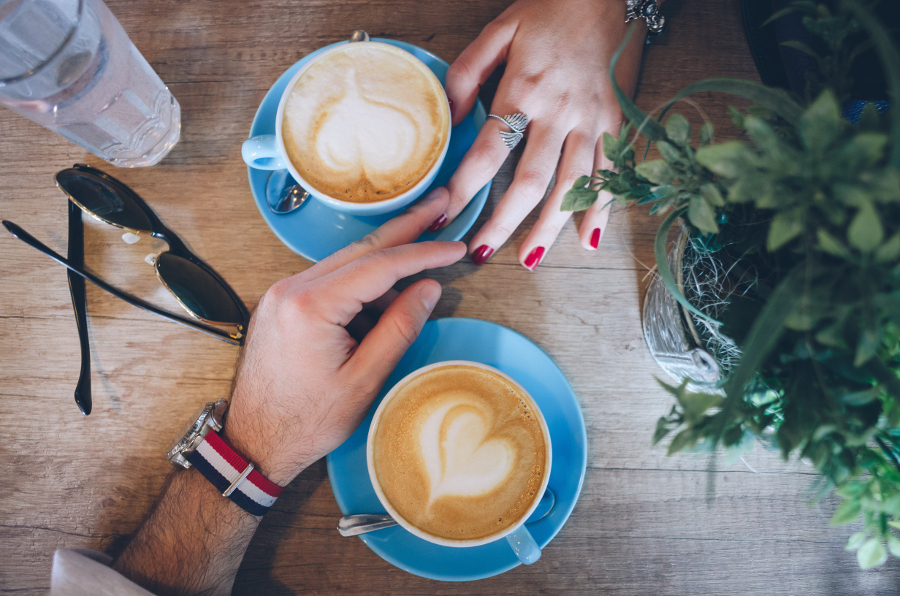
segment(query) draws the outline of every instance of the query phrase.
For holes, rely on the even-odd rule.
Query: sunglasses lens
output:
[[[129,229],[148,232],[152,231],[150,219],[133,196],[133,191],[121,185],[89,172],[73,169],[68,169],[57,173],[56,178],[57,185],[80,206],[102,220]]]
[[[156,258],[156,270],[167,287],[190,313],[199,318],[214,323],[239,325],[244,323],[244,316],[242,311],[219,281],[202,268],[186,259],[165,251]]]

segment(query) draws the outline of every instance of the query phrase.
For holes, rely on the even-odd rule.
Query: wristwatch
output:
[[[190,419],[183,432],[177,436],[166,456],[172,465],[184,468],[194,467],[226,497],[251,514],[261,516],[266,513],[284,489],[263,476],[217,433],[222,430],[229,402],[223,399],[206,404]]]

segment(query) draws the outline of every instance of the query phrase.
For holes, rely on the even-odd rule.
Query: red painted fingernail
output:
[[[594,229],[591,236],[590,243],[591,247],[596,250],[598,247],[602,232],[600,227]]]
[[[487,245],[481,245],[475,250],[471,256],[471,259],[473,263],[479,266],[483,265],[493,253],[494,249]]]
[[[448,98],[448,102],[450,111],[451,119],[452,120],[454,116],[454,111],[455,103],[452,99]]]
[[[446,214],[441,214],[429,227],[427,231],[431,233],[437,232],[443,225],[448,219]]]
[[[543,255],[545,251],[544,247],[539,246],[532,250],[526,259],[524,264],[526,268],[533,271],[540,262]]]

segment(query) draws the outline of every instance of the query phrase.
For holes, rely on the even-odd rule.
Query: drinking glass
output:
[[[180,139],[180,105],[133,44],[118,21],[101,0],[0,0],[0,103],[21,115],[50,129],[113,164],[122,167],[149,166],[161,160]]]

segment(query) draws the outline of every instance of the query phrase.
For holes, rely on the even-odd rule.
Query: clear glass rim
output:
[[[63,50],[71,40],[78,28],[83,14],[84,0],[78,0],[78,4],[75,21],[61,43],[42,63],[27,71],[19,75],[5,79],[0,79],[0,87],[21,81],[37,73],[56,58]]]

